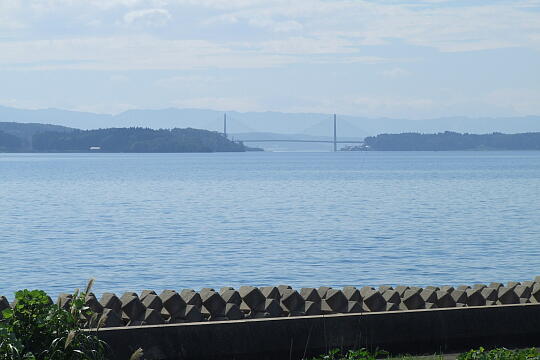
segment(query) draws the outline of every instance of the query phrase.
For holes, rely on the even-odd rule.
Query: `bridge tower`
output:
[[[227,120],[226,113],[224,113],[224,117],[223,130],[224,128],[223,133],[224,137],[227,138]]]
[[[337,150],[337,133],[336,118],[336,114],[334,114],[333,121],[334,130],[333,137],[333,151],[336,152]]]

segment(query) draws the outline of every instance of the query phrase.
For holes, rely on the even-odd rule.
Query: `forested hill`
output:
[[[24,147],[25,147],[25,143],[22,139],[18,137],[0,130],[0,152],[23,151]]]
[[[509,134],[496,133],[479,135],[471,134],[464,134],[453,132],[445,132],[434,134],[406,133],[396,134],[383,134],[372,137],[365,138],[365,149],[369,150],[410,151],[437,151],[460,150],[540,150],[540,132],[531,133]]]
[[[189,128],[185,129],[164,129],[156,130],[145,128],[111,128],[109,129],[87,130],[76,130],[69,132],[48,132],[36,133],[33,137],[33,151],[42,152],[87,152],[91,151],[110,152],[166,152],[170,153],[181,152],[241,152],[246,150],[243,144],[234,142],[227,139],[219,133],[210,131]]]
[[[66,127],[55,125],[35,123],[0,122],[0,132],[13,136],[18,140],[9,140],[8,142],[6,135],[0,136],[0,151],[31,151],[32,147],[32,138],[34,134],[47,131],[64,132],[68,132],[74,130],[74,129]]]

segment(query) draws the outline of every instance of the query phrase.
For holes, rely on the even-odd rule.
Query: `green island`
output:
[[[349,151],[449,151],[472,150],[540,150],[540,132],[523,133],[513,134],[494,133],[488,134],[475,134],[461,133],[446,131],[447,132],[432,134],[411,133],[391,134],[382,134],[375,136],[366,137],[363,144],[359,146],[352,146],[342,149]]]
[[[259,150],[246,147],[243,143],[229,140],[219,132],[190,128],[182,129],[161,129],[157,130],[137,127],[123,128],[114,128],[91,130],[82,130],[43,124],[32,124],[0,123],[0,152],[65,152],[152,153],[226,152],[242,152],[250,150]]]

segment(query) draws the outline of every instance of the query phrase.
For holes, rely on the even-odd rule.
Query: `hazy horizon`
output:
[[[163,128],[196,128],[223,132],[223,114],[227,113],[227,125],[229,134],[252,134],[257,133],[328,137],[333,135],[333,114],[317,113],[255,112],[224,111],[205,109],[181,109],[177,108],[157,109],[133,109],[115,115],[86,112],[76,112],[58,109],[45,109],[29,110],[0,106],[0,122],[38,123],[51,124],[83,129],[138,126],[156,129]],[[382,133],[394,133],[411,132],[434,133],[448,131],[467,133],[489,133],[496,132],[509,133],[540,132],[540,116],[508,117],[493,118],[489,117],[443,117],[424,120],[420,119],[372,118],[338,114],[338,137],[344,139],[361,138]]]

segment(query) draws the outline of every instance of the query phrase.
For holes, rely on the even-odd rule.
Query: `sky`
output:
[[[129,109],[184,108],[247,111],[318,112],[364,116],[420,119],[450,116],[493,117],[540,115],[540,0],[419,0],[415,1],[381,0],[0,0],[0,105],[22,108],[56,108],[116,114]]]

